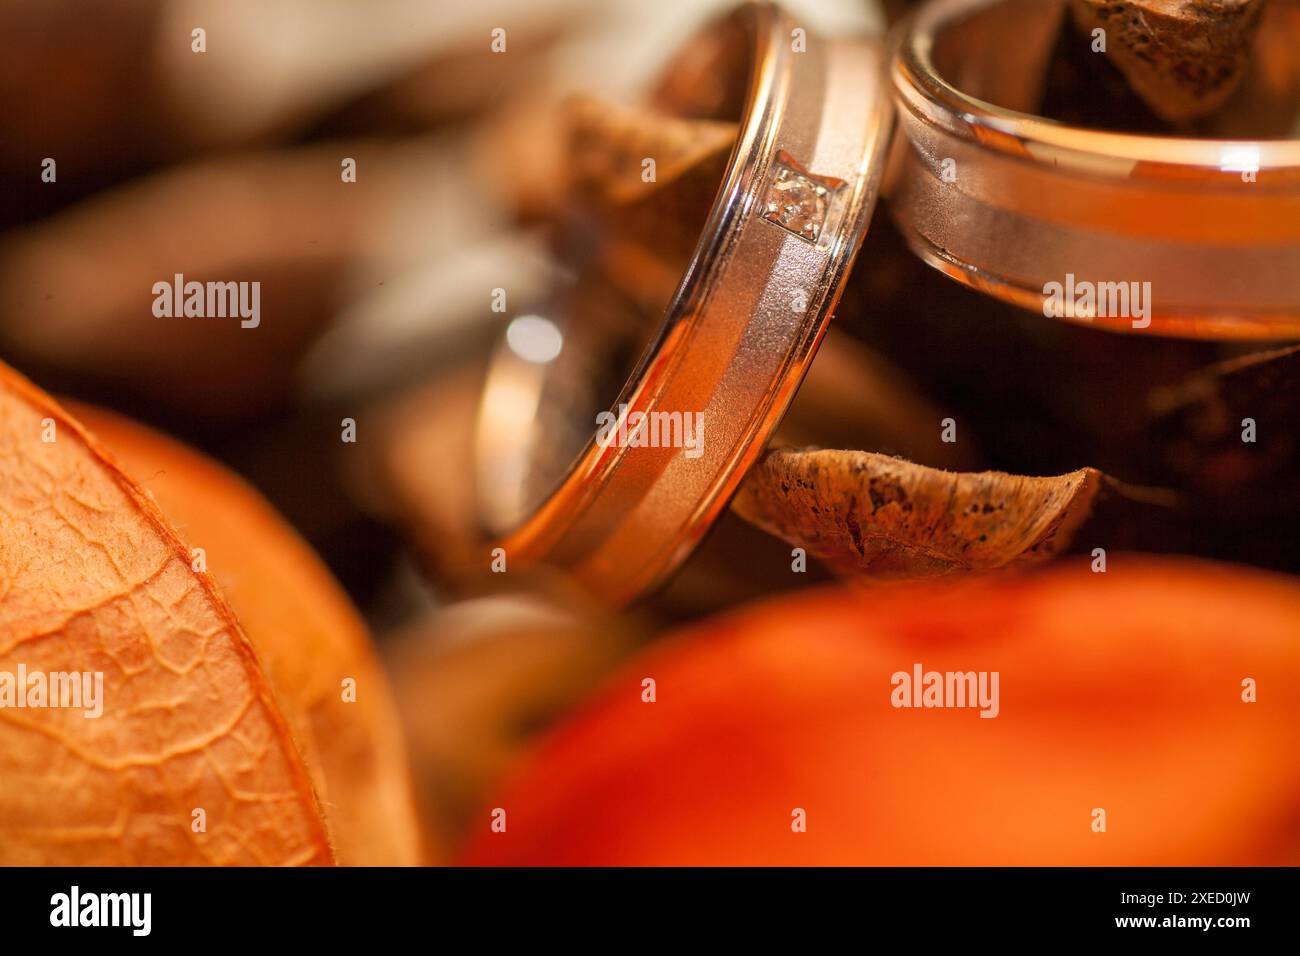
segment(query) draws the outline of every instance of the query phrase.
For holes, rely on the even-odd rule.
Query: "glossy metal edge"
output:
[[[1300,301],[1290,291],[1296,281],[1270,264],[1287,249],[1300,246],[1300,140],[1244,141],[1145,136],[1086,129],[994,106],[958,90],[937,73],[930,54],[943,30],[1005,0],[930,0],[899,30],[890,72],[901,123],[888,178],[892,215],[909,247],[927,264],[973,289],[1033,312],[1043,310],[1043,281],[1061,279],[1064,271],[1027,269],[1007,247],[1058,249],[1064,240],[1076,243],[1074,271],[1092,276],[1100,264],[1115,259],[1101,246],[1112,241],[1137,251],[1125,264],[1144,278],[1159,276],[1165,302],[1146,328],[1122,318],[1053,318],[1124,333],[1209,339],[1284,340],[1300,337]],[[1239,304],[1200,288],[1213,277],[1193,272],[1180,284],[1176,268],[1190,249],[1218,255],[1220,268],[1245,281],[1251,291]],[[978,171],[955,185],[940,186],[934,167],[936,151]],[[1240,170],[1227,167],[1224,157],[1245,147],[1258,164],[1257,177],[1244,186]],[[951,231],[952,223],[965,223],[960,237]],[[1123,224],[1115,219],[1117,208],[1125,211]]]
[[[656,586],[683,561],[721,511],[778,424],[816,352],[875,204],[894,114],[885,90],[883,52],[868,40],[817,41],[836,53],[822,53],[822,72],[837,68],[838,76],[810,76],[810,61],[795,63],[790,44],[792,21],[771,4],[750,4],[734,15],[746,20],[755,44],[747,106],[738,141],[697,249],[668,312],[660,335],[619,400],[632,410],[654,410],[667,394],[707,394],[713,408],[726,407],[728,375],[741,374],[745,398],[762,391],[703,487],[680,492],[681,468],[669,458],[647,470],[628,461],[635,449],[589,445],[555,493],[517,529],[492,544],[505,549],[514,566],[546,565],[561,570],[610,603],[626,603]],[[743,351],[761,355],[760,325],[774,314],[748,316],[744,329],[728,328],[714,320],[734,311],[733,299],[743,284],[732,273],[745,267],[734,253],[750,230],[781,229],[758,218],[756,208],[783,129],[799,125],[786,111],[792,94],[805,104],[820,103],[833,83],[841,91],[855,90],[861,103],[856,115],[820,115],[813,139],[822,144],[828,123],[848,124],[846,137],[860,142],[843,217],[825,252],[818,285],[806,311],[785,330],[793,344],[769,382],[746,381]],[[735,334],[736,356],[720,370],[705,336],[722,327]],[[807,252],[790,246],[796,259]],[[815,144],[803,143],[805,156]]]
[[[1086,129],[1042,117],[1003,108],[962,92],[942,77],[933,65],[932,52],[938,34],[964,17],[1004,0],[930,0],[913,15],[899,45],[892,72],[895,90],[902,104],[922,120],[943,127],[951,133],[1049,165],[1074,162],[1093,175],[1110,167],[1121,177],[1165,178],[1169,172],[1165,167],[1196,167],[1220,169],[1225,148],[1248,146],[1258,151],[1259,170],[1300,174],[1300,140],[1247,140],[1239,141],[1153,136]],[[1026,143],[1041,147],[1036,150],[1025,150]],[[998,135],[981,135],[984,130]]]

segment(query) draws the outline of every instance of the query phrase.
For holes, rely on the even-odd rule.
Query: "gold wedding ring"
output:
[[[739,117],[739,134],[702,234],[655,337],[613,407],[614,425],[598,438],[596,420],[589,422],[592,437],[549,495],[535,507],[519,489],[530,467],[520,454],[546,441],[539,397],[558,353],[565,347],[562,330],[533,324],[534,335],[503,347],[489,375],[479,426],[478,449],[484,525],[495,536],[490,552],[513,569],[540,565],[561,571],[609,603],[623,603],[654,587],[683,561],[721,511],[779,423],[817,349],[873,210],[893,117],[884,82],[884,53],[878,39],[817,37],[770,4],[744,6],[689,44],[669,72],[658,102],[684,116],[703,118],[724,107],[727,77],[748,76]],[[699,446],[625,439],[659,420],[680,434],[679,420],[701,422]]]
[[[1300,337],[1300,142],[1295,139],[1211,139],[1119,133],[1076,127],[991,103],[1031,89],[1047,64],[1009,46],[1009,37],[1050,39],[1066,14],[1064,0],[932,0],[920,8],[904,34],[891,71],[900,121],[886,189],[888,209],[913,250],[927,263],[966,285],[1044,315],[1045,290],[1052,284],[1118,288],[1139,281],[1150,291],[1149,316],[1083,310],[1061,317],[1112,330],[1209,338],[1278,339]],[[1290,44],[1291,64],[1273,64],[1295,72],[1300,50]]]
[[[655,336],[612,406],[571,401],[579,381],[610,363],[581,360],[583,337],[537,315],[516,318],[489,374],[478,429],[480,521],[497,567],[556,569],[610,603],[622,604],[655,587],[682,562],[719,514],[772,435],[813,359],[871,216],[897,111],[902,131],[894,140],[885,194],[904,238],[928,264],[970,287],[1047,316],[1054,297],[1090,287],[1134,309],[1077,311],[1055,316],[1116,330],[1210,338],[1300,337],[1300,143],[1293,139],[1224,140],[1117,133],[1076,127],[1028,113],[1065,14],[1064,0],[929,0],[901,33],[890,70],[878,37],[819,37],[770,4],[748,4],[686,46],[662,81],[654,105],[684,119],[738,122],[739,133],[706,223]],[[546,396],[557,384],[583,416],[556,415]]]

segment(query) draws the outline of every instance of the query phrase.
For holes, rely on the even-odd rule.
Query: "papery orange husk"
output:
[[[106,444],[128,473],[136,475],[188,544],[203,548],[206,564],[243,626],[282,705],[313,776],[339,863],[346,865],[414,865],[425,860],[402,736],[388,682],[375,656],[365,623],[315,553],[257,492],[221,465],[165,436],[112,412],[77,404],[71,411]],[[344,700],[344,681],[355,681],[355,699]]]
[[[101,442],[55,401],[8,368],[0,365],[0,678],[18,673],[102,675],[99,716],[86,716],[86,707],[0,706],[0,863],[26,865],[327,864],[346,857],[349,844],[334,820],[339,809],[326,798],[328,763],[300,728],[312,728],[299,687],[283,677],[283,650],[297,640],[299,655],[334,658],[336,646],[311,644],[324,620],[352,623],[351,612],[330,606],[337,587],[301,572],[278,573],[278,566],[304,560],[275,518],[256,511],[256,496],[216,469],[191,506],[243,533],[234,563],[218,575],[203,569],[227,555],[218,534],[202,561],[148,492]],[[273,635],[263,631],[274,616],[257,611],[262,598],[242,598],[260,635],[254,639],[227,600],[217,578],[249,571],[247,590],[279,595],[286,606],[316,602],[320,613]],[[386,693],[357,668],[358,696]],[[184,453],[173,456],[167,468],[184,466]],[[159,440],[163,451],[184,452]],[[367,774],[364,763],[349,772]]]

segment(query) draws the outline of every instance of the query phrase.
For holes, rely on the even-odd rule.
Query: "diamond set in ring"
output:
[[[845,184],[843,180],[817,176],[807,171],[786,152],[780,151],[773,165],[764,202],[763,218],[815,244],[826,227],[837,193]]]

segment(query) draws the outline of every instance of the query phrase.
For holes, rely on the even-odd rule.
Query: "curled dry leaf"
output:
[[[581,187],[588,196],[597,196],[609,203],[620,204],[640,201],[662,190],[705,162],[728,157],[739,130],[734,122],[676,118],[649,109],[618,106],[586,95],[575,95],[564,104],[570,133],[570,164],[574,187]],[[655,161],[654,175],[649,177],[645,163],[649,157]]]
[[[1173,386],[1150,390],[1148,397],[1149,430],[1144,437],[1157,454],[1163,480],[1188,489],[1197,499],[1214,502],[1207,515],[1231,516],[1231,521],[1274,522],[1300,513],[1300,489],[1293,478],[1300,463],[1300,446],[1294,424],[1300,408],[1300,345],[1237,357],[1208,367]]]
[[[666,307],[686,267],[718,189],[737,134],[735,123],[696,119],[681,119],[649,108],[621,107],[590,98],[575,98],[568,103],[567,167],[572,172],[569,186],[570,210],[586,208],[604,226],[598,264],[613,284],[648,314],[658,315]],[[644,159],[652,157],[657,165],[647,181]]]
[[[228,521],[230,529],[212,533],[216,554],[237,552],[240,603],[258,632],[246,631],[217,584],[151,497],[77,420],[15,372],[0,365],[0,689],[9,674],[101,674],[100,717],[84,716],[85,709],[5,706],[0,714],[0,861],[6,864],[327,864],[354,851],[346,775],[371,776],[370,754],[354,744],[305,736],[323,730],[310,693],[328,666],[313,655],[356,667],[359,702],[368,693],[382,700],[382,682],[369,683],[363,661],[339,659],[338,645],[312,646],[323,628],[344,636],[355,619],[327,577],[316,580],[277,519],[248,509],[253,495],[210,465],[207,475],[183,455],[167,458],[166,469],[194,466],[205,497],[185,505],[190,516],[209,511],[207,528]],[[278,620],[269,608],[277,597],[290,608],[317,606],[304,620]],[[178,449],[161,442],[152,452],[160,463]],[[292,673],[289,657],[301,658],[302,672]],[[363,708],[352,719],[373,727]],[[374,758],[374,773],[386,768],[384,759]],[[283,623],[283,634],[265,630]]]
[[[842,573],[884,578],[920,577],[963,570],[994,569],[1045,560],[1060,552],[1090,511],[1103,477],[1093,468],[1053,477],[1024,477],[995,472],[951,473],[875,453],[831,450],[770,450],[747,477],[731,506],[744,518],[800,547]]]
[[[1090,36],[1100,28],[1107,37],[1106,53],[1149,107],[1163,119],[1177,123],[1201,118],[1220,108],[1235,91],[1246,73],[1265,0],[1071,0],[1071,9],[1078,28]]]

